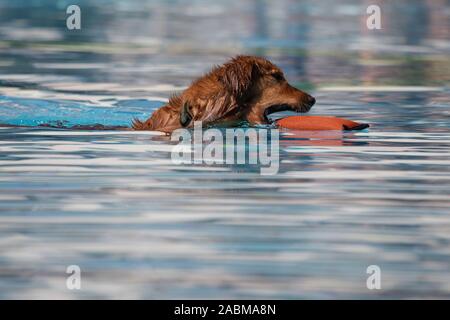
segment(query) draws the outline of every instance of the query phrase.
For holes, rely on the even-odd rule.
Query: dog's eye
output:
[[[280,81],[284,80],[284,77],[282,73],[276,72],[277,73],[272,73],[272,77],[278,81]]]

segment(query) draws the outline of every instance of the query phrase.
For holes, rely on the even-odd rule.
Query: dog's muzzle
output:
[[[264,118],[266,122],[271,123],[272,119],[271,121],[268,116],[271,114],[278,112],[287,111],[292,111],[300,113],[305,113],[309,111],[315,103],[316,101],[314,97],[310,96],[309,95],[307,102],[303,102],[300,106],[296,107],[287,104],[283,104],[270,106],[264,110]]]
[[[288,111],[292,111],[301,112],[299,111],[298,111],[293,107],[289,105],[285,104],[281,104],[283,105],[275,105],[267,107],[264,111],[264,118],[267,123],[271,123],[273,121],[268,118],[269,115],[277,112]]]
[[[308,96],[306,100],[302,104],[299,111],[296,112],[308,112],[313,106],[315,104],[316,100],[314,97],[310,96]]]

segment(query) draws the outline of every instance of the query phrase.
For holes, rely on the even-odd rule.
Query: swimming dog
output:
[[[136,130],[154,130],[169,133],[178,128],[192,128],[195,121],[202,121],[204,127],[215,125],[235,125],[245,121],[252,125],[271,123],[267,115],[276,112],[289,110],[297,112],[308,112],[315,103],[315,98],[304,92],[290,85],[285,78],[282,70],[265,58],[252,56],[241,56],[235,57],[221,66],[214,67],[210,72],[196,80],[183,92],[170,98],[168,103],[157,110],[144,122],[135,119],[131,127]]]

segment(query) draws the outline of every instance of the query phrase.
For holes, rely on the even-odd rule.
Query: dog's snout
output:
[[[316,100],[314,97],[310,96],[308,98],[308,103],[309,103],[311,107],[315,104]]]

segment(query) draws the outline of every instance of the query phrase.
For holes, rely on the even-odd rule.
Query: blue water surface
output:
[[[0,298],[62,299],[103,298],[195,299],[200,298],[233,299],[333,299],[450,298],[450,35],[450,7],[442,1],[378,1],[382,9],[382,30],[368,30],[365,21],[367,7],[357,0],[320,1],[205,1],[79,1],[83,17],[81,30],[67,30],[65,9],[72,1],[20,1],[0,1]],[[249,164],[179,164],[172,162],[170,138],[153,132],[125,130],[134,117],[144,120],[173,94],[186,88],[195,78],[236,54],[263,55],[280,66],[291,84],[315,96],[318,102],[309,114],[337,116],[371,124],[370,129],[359,132],[300,132],[285,130],[280,133],[279,171],[273,175],[261,175],[261,166]],[[82,290],[68,290],[66,269],[71,265],[82,268]],[[381,290],[367,289],[367,268],[373,264],[381,268]],[[255,152],[257,146],[248,146],[248,152]]]
[[[148,118],[153,110],[160,107],[163,103],[159,101],[135,100],[128,100],[121,103],[110,106],[104,106],[84,104],[78,102],[22,98],[14,97],[0,96],[1,122],[6,125],[25,126],[52,126],[65,128],[69,128],[75,126],[86,126],[99,124],[111,127],[117,126],[126,127],[130,126],[132,119],[137,118]]]

